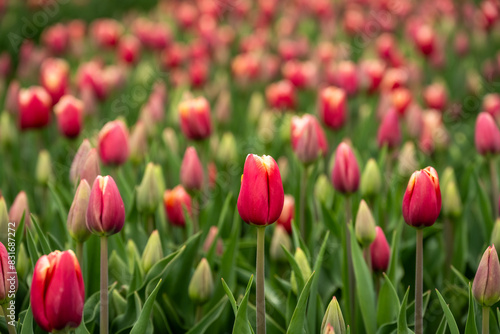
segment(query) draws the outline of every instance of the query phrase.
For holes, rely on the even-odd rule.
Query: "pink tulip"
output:
[[[59,131],[64,135],[69,138],[74,138],[78,136],[81,130],[83,121],[83,109],[84,107],[83,102],[70,95],[64,95],[54,107],[54,111],[56,115]]]
[[[202,190],[203,184],[204,173],[202,165],[195,148],[191,146],[187,148],[182,161],[180,172],[180,176],[181,182],[185,189],[190,190]]]
[[[37,86],[33,86],[27,89],[21,89],[18,100],[19,112],[19,125],[21,130],[25,130],[31,128],[41,128],[47,126],[50,121],[50,117],[52,102],[50,96],[44,88]]]
[[[102,162],[107,165],[122,165],[128,160],[129,154],[129,135],[128,130],[124,122],[120,120],[117,120],[106,123],[99,133],[99,141],[98,145],[99,155]]]
[[[292,147],[299,160],[305,164],[313,163],[317,158],[326,154],[328,150],[328,146],[325,134],[319,123],[315,117],[309,114],[307,114],[301,117],[295,116],[292,118],[291,131],[291,135]]]
[[[378,272],[383,272],[387,271],[389,264],[391,251],[383,230],[378,226],[376,226],[376,237],[370,246],[371,262],[373,271]]]
[[[482,155],[491,154],[496,154],[500,153],[500,132],[493,118],[489,113],[485,112],[481,112],[478,116],[476,121],[475,130],[475,143],[477,151]]]
[[[192,205],[191,198],[189,195],[181,185],[177,185],[174,189],[170,190],[166,190],[163,196],[163,201],[166,213],[169,221],[172,225],[177,226],[184,227],[186,223],[184,213],[185,209],[189,215],[191,215],[192,209]]]
[[[352,150],[347,143],[342,142],[338,146],[335,153],[335,160],[334,167],[332,171],[332,178],[333,184],[336,190],[342,193],[352,193],[357,191],[359,186],[360,176],[359,166]]]
[[[326,88],[325,88],[320,92],[319,111],[319,115],[321,119],[326,125],[334,130],[338,130],[344,125],[346,118],[347,109],[346,102],[346,92],[341,88],[331,86]]]
[[[377,136],[377,140],[379,148],[382,148],[385,144],[389,149],[393,149],[399,146],[401,142],[401,131],[400,127],[398,114],[395,110],[391,108],[385,115],[379,128]]]
[[[178,109],[179,109],[181,130],[187,138],[195,140],[200,140],[208,138],[211,135],[212,129],[210,110],[210,106],[207,100],[203,97],[200,97],[192,99],[186,100],[180,103]]]

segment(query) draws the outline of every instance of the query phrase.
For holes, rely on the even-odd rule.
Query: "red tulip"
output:
[[[393,149],[399,146],[401,142],[401,133],[398,114],[395,110],[391,108],[385,115],[379,128],[377,136],[377,140],[379,148],[382,148],[385,144],[389,149]]]
[[[409,225],[418,228],[430,226],[434,224],[439,215],[441,208],[441,196],[438,175],[435,169],[431,167],[426,167],[425,169],[414,172],[410,178],[403,200],[402,209],[405,222]]]
[[[187,148],[182,161],[180,172],[180,176],[181,182],[185,189],[190,190],[202,190],[203,184],[203,180],[204,174],[202,165],[195,148],[191,146]]]
[[[385,60],[390,60],[390,59],[393,55],[396,49],[396,43],[393,35],[389,33],[384,33],[378,37],[376,41],[376,46],[379,57]]]
[[[489,113],[485,112],[481,112],[478,116],[476,121],[475,130],[475,145],[477,150],[481,155],[492,154],[496,154],[500,153],[500,132],[493,118]]]
[[[389,265],[390,255],[391,251],[383,230],[378,226],[376,226],[376,235],[375,239],[370,246],[371,262],[373,271],[378,272],[383,272],[387,271]]]
[[[441,83],[436,83],[429,86],[425,89],[423,94],[424,100],[426,104],[429,108],[438,110],[443,111],[446,105],[447,101],[447,97],[446,88]]]
[[[285,79],[289,80],[293,85],[299,88],[309,87],[314,84],[317,76],[317,69],[314,63],[310,62],[302,62],[295,60],[290,60],[283,65],[282,70],[283,75]]]
[[[207,100],[203,97],[200,97],[192,99],[186,100],[180,103],[178,109],[179,109],[181,130],[188,139],[199,140],[205,139],[210,136],[212,129],[210,110],[210,106]]]
[[[358,89],[358,73],[355,62],[350,61],[342,61],[332,68],[334,72],[331,74],[332,78],[329,81],[337,86],[342,88],[346,91],[348,95],[352,95],[356,93]]]
[[[168,69],[176,68],[182,64],[186,57],[186,52],[185,48],[182,44],[178,43],[173,43],[170,47],[166,48],[161,54],[160,60],[163,68]]]
[[[14,115],[17,115],[19,110],[19,99],[20,85],[18,81],[16,80],[12,80],[9,85],[7,91],[5,99],[5,110],[10,113]]]
[[[406,88],[404,87],[400,87],[395,89],[392,91],[392,103],[397,112],[401,115],[405,114],[406,110],[410,103],[412,99],[412,97],[411,92]]]
[[[278,165],[272,157],[266,156],[261,157],[250,153],[245,160],[244,171],[241,180],[241,186],[237,204],[238,211],[243,221],[252,225],[265,226],[274,223],[279,217],[282,211],[284,202],[284,194],[282,182]]]
[[[99,175],[94,181],[91,191],[86,215],[87,219],[87,228],[93,233],[102,236],[108,236],[120,232],[124,224],[125,218],[125,211],[122,198],[115,182],[111,176],[106,176],[104,177]]]
[[[41,66],[40,71],[40,81],[42,85],[50,95],[52,99],[52,105],[56,104],[63,95],[65,95],[68,90],[69,83],[69,66],[67,62],[62,59],[53,58],[49,58],[44,60]]]
[[[500,16],[500,12],[498,4],[491,0],[484,0],[480,5],[480,11],[483,21],[484,27],[487,29],[491,29],[495,24],[498,20]]]
[[[257,80],[260,74],[261,70],[261,65],[259,56],[255,53],[244,53],[238,55],[233,58],[231,65],[232,72],[234,76],[239,83],[245,84]]]
[[[293,149],[298,158],[302,163],[307,164],[314,162],[319,156],[324,156],[328,150],[328,146],[325,134],[319,123],[315,117],[309,114],[305,114],[303,117],[294,116],[292,119],[291,128],[291,140]]]
[[[82,318],[85,298],[84,289],[84,285],[80,266],[76,257],[72,250],[62,252],[56,251],[39,258],[34,268],[33,279],[30,291],[31,306],[34,318],[37,324],[44,330],[48,332],[55,332],[64,330],[77,328],[81,322]]]
[[[342,193],[352,193],[358,190],[360,178],[360,173],[358,163],[351,148],[346,143],[342,142],[338,146],[335,153],[335,158],[334,167],[332,171],[332,178],[333,184],[336,190]]]
[[[322,121],[329,127],[335,130],[339,129],[344,125],[346,118],[347,109],[346,104],[346,93],[344,89],[331,86],[323,89],[320,94],[319,109],[319,115]]]
[[[378,60],[368,60],[360,62],[360,69],[362,77],[361,80],[364,87],[366,87],[369,93],[373,93],[378,90],[383,78],[385,72],[386,66],[382,61]]]
[[[0,300],[1,303],[4,304],[10,301],[16,295],[14,295],[18,288],[18,280],[15,266],[11,264],[11,260],[4,244],[0,242]],[[7,314],[5,314],[5,315],[7,319]]]
[[[68,48],[70,40],[70,37],[68,29],[64,24],[58,23],[46,29],[43,33],[41,38],[45,46],[49,49],[52,54],[58,55],[62,54],[66,52]]]
[[[103,100],[107,97],[107,88],[104,76],[104,72],[100,63],[94,62],[87,62],[89,63],[84,63],[79,66],[77,74],[77,85],[79,89],[82,93],[90,89],[98,99]]]
[[[64,135],[69,138],[73,138],[78,136],[81,130],[83,121],[83,102],[70,95],[64,95],[54,107],[54,111],[56,115],[59,131]]]
[[[292,220],[294,219],[295,215],[295,201],[293,196],[291,195],[286,195],[285,194],[284,199],[283,209],[277,221],[277,224],[282,226],[287,232],[289,234],[293,233],[292,232]]]
[[[92,37],[98,46],[106,48],[114,48],[118,44],[121,35],[123,31],[123,26],[117,21],[113,19],[99,19],[94,21],[90,28]]]
[[[99,141],[98,146],[100,158],[103,163],[107,165],[120,165],[126,162],[129,156],[129,135],[128,130],[124,122],[120,120],[117,120],[106,123],[99,133]]]
[[[33,86],[27,89],[21,89],[18,100],[19,112],[19,125],[22,130],[33,128],[39,128],[44,127],[49,124],[50,119],[51,105],[52,107],[51,97],[44,88],[37,86]]]
[[[208,61],[202,60],[196,60],[189,63],[188,71],[190,83],[191,87],[195,88],[199,88],[203,86],[207,80],[209,72],[209,66]]]
[[[500,94],[496,93],[489,93],[491,94],[486,94],[484,97],[482,106],[483,110],[487,112],[493,116],[496,120],[500,120]]]
[[[415,33],[415,42],[420,52],[426,56],[432,54],[435,49],[436,39],[434,30],[430,26],[426,25],[422,25],[418,27]]]
[[[177,226],[184,227],[186,223],[184,213],[185,209],[190,216],[193,209],[191,209],[192,205],[191,198],[189,195],[181,185],[177,185],[174,189],[170,190],[166,190],[163,196],[163,200],[166,213],[169,221],[172,225]]]
[[[280,110],[293,110],[296,105],[296,92],[294,87],[291,81],[283,80],[278,82],[270,84],[266,89],[266,97],[268,105],[272,108]]]
[[[130,65],[135,63],[139,60],[141,47],[140,41],[136,37],[132,36],[127,36],[120,39],[118,47],[118,58],[123,62]]]

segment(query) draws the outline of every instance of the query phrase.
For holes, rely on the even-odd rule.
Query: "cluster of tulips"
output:
[[[5,317],[0,322],[0,331],[12,333],[273,333],[446,333],[500,333],[500,263],[497,252],[500,247],[498,156],[500,152],[500,4],[497,0],[463,1],[336,1],[224,0],[160,1],[148,12],[131,11],[119,16],[87,21],[62,17],[40,29],[39,36],[22,36],[27,29],[14,30],[20,15],[9,1],[0,1],[0,34],[3,21],[10,30],[10,50],[0,50],[0,281],[0,303]],[[20,6],[33,15],[30,24],[52,4],[30,0]],[[85,0],[64,6],[84,11]]]

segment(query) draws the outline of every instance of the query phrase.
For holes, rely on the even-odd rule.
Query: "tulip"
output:
[[[484,253],[479,264],[472,286],[472,292],[474,297],[482,307],[490,307],[500,300],[500,264],[495,246],[489,246]]]
[[[58,55],[65,53],[67,51],[70,40],[70,36],[67,28],[64,24],[58,23],[44,30],[42,34],[41,39],[43,40],[43,44],[49,49],[51,53]]]
[[[283,209],[277,221],[277,225],[281,226],[285,229],[288,234],[292,234],[292,220],[294,219],[295,213],[295,201],[293,196],[291,195],[286,195],[285,194],[284,199]]]
[[[201,305],[205,303],[209,300],[212,295],[214,290],[214,286],[212,274],[208,261],[204,257],[198,265],[191,279],[188,289],[189,298],[197,305]]]
[[[319,109],[319,115],[322,121],[329,127],[334,130],[340,129],[344,124],[346,120],[346,114],[347,110],[346,103],[346,91],[341,88],[331,86],[323,89],[320,94]]]
[[[154,230],[151,234],[149,238],[141,258],[141,263],[143,267],[144,273],[148,273],[149,271],[159,260],[163,258],[163,254],[161,242],[158,231]]]
[[[418,48],[423,55],[428,56],[433,53],[436,47],[436,38],[435,33],[431,27],[427,25],[421,25],[416,32],[415,38],[415,42]]]
[[[44,330],[48,332],[57,332],[62,330],[73,329],[77,328],[82,320],[85,297],[83,280],[81,270],[77,260],[73,252],[71,250],[63,252],[56,251],[39,258],[35,266],[30,293],[31,306],[34,318],[37,324]]]
[[[52,58],[48,58],[41,64],[40,73],[40,80],[41,84],[49,94],[51,97],[52,105],[55,105],[60,99],[63,96],[67,93],[69,85],[69,66],[67,62],[62,59]]]
[[[85,242],[91,235],[91,233],[87,226],[86,220],[87,220],[86,216],[90,198],[91,190],[89,183],[84,179],[80,181],[79,185],[76,190],[74,198],[68,214],[67,223],[68,230],[72,238],[79,243]],[[77,257],[82,264],[82,257],[77,250]]]
[[[491,94],[486,94],[484,97],[482,106],[483,110],[487,112],[493,116],[497,122],[500,120],[500,94],[494,93],[489,93]]]
[[[383,230],[378,226],[375,227],[376,235],[375,240],[371,243],[370,247],[370,251],[372,268],[374,272],[383,272],[387,271],[389,265],[390,255],[391,251]]]
[[[51,97],[44,88],[37,86],[32,86],[32,87],[20,90],[18,103],[19,109],[19,126],[22,131],[30,128],[41,128],[47,126],[50,121],[50,111],[52,104]]]
[[[95,158],[91,157],[91,151],[93,150],[90,143],[88,139],[84,139],[77,152],[72,162],[70,170],[70,179],[75,185],[79,179],[86,179],[89,184],[92,183],[100,172],[98,161],[97,153],[94,148]]]
[[[98,145],[100,158],[103,163],[107,165],[120,165],[126,162],[129,156],[129,135],[128,130],[124,122],[120,120],[117,120],[106,123],[99,133],[99,141]]]
[[[500,132],[492,116],[486,112],[481,112],[478,116],[476,121],[475,130],[475,143],[477,151],[482,155],[491,154],[496,154],[500,153]]]
[[[291,81],[283,80],[278,82],[270,84],[266,89],[266,98],[268,106],[271,108],[279,110],[291,110],[295,109],[296,103],[296,92],[294,87]]]
[[[0,243],[0,265],[1,269],[0,276],[0,304],[3,308],[5,317],[9,313],[11,313],[7,311],[7,305],[14,295],[17,290],[18,286],[18,281],[15,266],[10,264],[12,262],[11,257],[3,243]],[[14,248],[9,247],[10,250]]]
[[[31,269],[31,266],[30,259],[27,252],[25,247],[22,243],[19,248],[19,251],[17,256],[16,267],[17,272],[18,276],[19,277],[24,280],[26,280],[27,276]]]
[[[380,193],[382,185],[382,178],[380,170],[376,161],[372,158],[368,160],[368,161],[365,167],[361,176],[360,186],[361,194],[364,197],[369,198],[373,198]]]
[[[444,216],[453,218],[457,218],[461,215],[462,211],[462,205],[459,192],[456,184],[454,180],[450,180],[443,189],[443,204],[442,202]]]
[[[383,78],[386,68],[384,62],[377,60],[365,60],[360,63],[360,67],[362,75],[363,75],[362,80],[363,86],[365,86],[370,94],[374,93],[378,90]]]
[[[335,154],[335,163],[332,172],[332,179],[334,187],[338,192],[349,194],[357,191],[359,186],[360,177],[359,166],[352,150],[347,143],[341,142],[337,148]]]
[[[210,106],[207,100],[203,97],[198,97],[198,98],[186,100],[180,103],[178,109],[179,109],[181,130],[188,139],[197,140],[205,139],[210,136],[212,129],[210,110]]]
[[[426,104],[430,109],[435,109],[443,112],[447,102],[447,96],[446,89],[444,85],[439,83],[436,83],[429,86],[425,89],[423,94],[424,100]]]
[[[395,89],[392,92],[392,103],[395,109],[400,115],[404,115],[412,99],[411,93],[408,88],[400,87]]]
[[[211,226],[208,233],[204,243],[203,246],[203,252],[208,253],[212,246],[215,241],[216,243],[215,248],[215,252],[218,256],[222,256],[223,252],[223,244],[221,239],[217,237],[219,232],[217,226]]]
[[[225,132],[222,136],[219,146],[217,150],[217,159],[221,164],[228,165],[235,162],[237,158],[237,144],[234,136],[232,132]]]
[[[78,136],[81,130],[83,121],[84,109],[84,105],[82,101],[70,95],[64,95],[54,107],[54,111],[56,115],[59,131],[65,136],[69,138],[74,138]]]
[[[322,320],[321,333],[329,332],[325,330],[329,327],[332,328],[331,333],[340,334],[345,334],[347,333],[345,324],[341,309],[339,304],[335,296],[334,296],[329,304]]]
[[[361,200],[356,217],[355,224],[355,232],[357,239],[363,248],[367,249],[375,239],[376,235],[376,224],[372,214],[368,206],[364,200]],[[371,259],[368,255],[367,260]]]
[[[9,215],[5,199],[1,194],[0,196],[0,242],[4,244],[6,244],[8,240]]]
[[[113,19],[106,19],[102,18],[104,19],[99,19],[93,22],[90,28],[91,34],[92,39],[96,42],[98,46],[105,48],[114,48],[118,44],[121,35],[123,31],[123,26],[117,21]]]
[[[303,250],[299,247],[298,246],[294,255],[294,258],[298,265],[301,274],[305,282],[308,280],[312,273],[312,271],[308,260],[306,255]],[[296,295],[299,291],[298,290],[297,283],[295,275],[295,272],[292,272],[290,283],[291,285],[292,290]]]
[[[299,160],[306,165],[312,163],[320,156],[324,156],[328,150],[328,146],[325,134],[315,117],[309,114],[307,114],[301,117],[295,116],[292,118],[291,129],[291,135],[292,147]]]
[[[190,216],[191,214],[191,207],[192,205],[191,198],[189,195],[181,185],[177,185],[174,189],[165,191],[163,197],[163,202],[165,207],[166,213],[170,223],[175,226],[184,227],[186,223],[184,213],[185,209]]]
[[[349,96],[353,95],[357,92],[358,88],[358,71],[354,62],[350,61],[341,61],[338,65],[334,67],[335,73],[333,80],[333,84],[339,87],[344,89]]]
[[[204,173],[202,165],[195,148],[191,146],[187,148],[182,161],[180,172],[180,176],[181,182],[185,189],[189,191],[198,191],[202,190],[204,178]]]
[[[95,96],[100,100],[104,100],[108,93],[108,88],[105,81],[104,75],[104,71],[101,64],[94,62],[87,62],[89,63],[84,63],[79,66],[77,74],[77,85],[81,93],[84,94],[85,93],[86,98],[81,99],[88,102],[85,105],[85,109],[88,111],[93,110],[89,107]]]
[[[270,249],[269,251],[271,259],[277,262],[286,262],[287,258],[285,253],[282,247],[290,251],[292,247],[292,243],[289,235],[286,230],[284,226],[283,226],[278,223],[275,228],[271,242]]]
[[[39,152],[36,168],[36,179],[39,184],[43,185],[47,185],[48,183],[52,178],[52,173],[51,160],[49,152],[47,150],[43,150]]]
[[[11,206],[9,212],[9,222],[15,223],[16,230],[20,222],[24,214],[24,221],[26,226],[30,226],[30,213],[28,203],[28,198],[25,191],[19,192]]]
[[[121,38],[118,47],[118,59],[126,64],[131,65],[136,64],[140,57],[140,52],[141,46],[140,42],[136,37],[132,36],[128,36]]]
[[[9,85],[7,91],[5,99],[5,107],[4,105],[5,110],[9,112],[10,114],[15,115],[18,113],[19,107],[19,99],[20,85],[18,81],[16,80],[12,80]]]
[[[391,108],[385,115],[379,128],[377,136],[377,140],[379,148],[382,148],[385,144],[389,149],[393,149],[399,146],[401,142],[401,133],[398,115],[396,111]]]
[[[155,171],[156,165],[152,163],[148,163],[145,170],[143,178],[140,184],[137,188],[136,196],[137,202],[137,208],[139,212],[144,212],[149,214],[153,214],[161,201],[161,199],[163,192],[158,185],[159,181],[157,175]]]

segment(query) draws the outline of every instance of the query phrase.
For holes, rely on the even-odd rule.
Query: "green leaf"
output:
[[[253,278],[253,274],[249,280],[246,290],[245,294],[238,308],[234,324],[233,330],[232,334],[252,334],[252,330],[250,329],[247,312],[248,300],[250,290],[252,286]]]
[[[127,297],[127,309],[125,313],[118,316],[112,320],[110,332],[113,333],[119,332],[121,329],[132,327],[135,321],[140,317],[142,305],[142,302],[137,292],[135,292]]]
[[[469,284],[469,280],[459,271],[453,266],[451,266],[451,269],[453,272],[464,286],[468,286]]]
[[[302,275],[302,273],[299,266],[294,257],[288,250],[284,245],[280,245],[285,253],[295,275],[295,277],[297,284],[297,293],[299,294],[302,290],[304,286],[304,279]]]
[[[436,332],[436,334],[445,334],[446,332],[447,326],[446,317],[443,313],[443,316],[440,323],[438,328]]]
[[[213,259],[216,249],[217,243],[216,241],[218,238],[224,222],[228,211],[229,211],[229,205],[232,198],[232,193],[229,193],[226,197],[219,218],[217,225],[218,228],[217,233],[214,238],[214,241],[211,246],[208,252],[206,257],[208,262],[210,263],[214,263]]]
[[[306,283],[301,293],[298,301],[294,311],[289,325],[287,330],[287,334],[302,334],[304,331],[304,326],[306,315],[306,303],[308,299],[313,279],[315,275],[315,272],[313,272]]]
[[[387,275],[383,272],[384,281],[379,292],[377,308],[377,322],[378,326],[395,321],[397,316],[400,311],[398,311],[398,305],[400,305],[400,301],[394,286]]]
[[[436,288],[436,292],[438,296],[440,304],[446,317],[446,318],[451,334],[459,334],[458,326],[457,325],[453,315],[449,307],[446,303],[444,299],[437,289]]]
[[[223,278],[221,278],[222,284],[227,296],[228,297],[233,310],[235,317],[237,314],[237,308],[236,301],[233,294],[230,289],[225,282]]]
[[[408,296],[410,288],[408,287],[407,289],[400,308],[397,323],[397,334],[407,334],[411,332],[408,327],[407,322],[406,309],[407,311],[407,304]]]
[[[475,316],[474,303],[473,297],[471,289],[471,285],[469,282],[469,301],[468,312],[465,330],[465,334],[477,334],[477,328],[475,320]]]
[[[316,310],[317,312],[316,303],[316,298],[318,290],[318,280],[320,275],[321,267],[323,263],[323,257],[326,249],[326,245],[329,237],[329,231],[327,231],[315,262],[313,271],[317,273],[316,274],[313,279],[311,287],[311,293],[308,304],[308,327],[310,333],[316,333]]]
[[[27,310],[26,314],[23,321],[20,333],[23,334],[31,334],[34,332],[33,329],[33,316],[32,311],[30,305]],[[7,326],[9,326],[8,323]]]
[[[212,323],[220,318],[223,311],[227,303],[228,298],[225,295],[196,325],[189,330],[186,334],[202,334],[206,332],[209,327]]]
[[[479,182],[479,178],[477,175],[475,178],[479,195],[479,201],[481,214],[484,222],[485,231],[486,235],[486,239],[489,240],[494,223],[492,212],[491,208],[490,199],[486,191]],[[483,224],[479,224],[480,227]]]
[[[175,252],[168,255],[159,261],[150,269],[140,287],[140,288],[136,290],[141,290],[148,282],[153,281],[160,278],[164,279],[165,274],[166,275],[167,271],[170,267],[171,263],[178,259],[178,258],[185,250],[186,246],[183,246]]]
[[[141,334],[145,333],[147,328],[150,321],[151,311],[152,313],[154,302],[155,300],[162,282],[161,278],[160,280],[155,288],[152,292],[147,298],[138,320],[133,327],[130,334]]]
[[[23,214],[15,233],[15,257],[17,260],[18,256],[18,253],[24,237],[25,218],[25,214],[23,211]]]
[[[47,255],[52,252],[48,241],[46,237],[44,232],[42,231],[35,218],[33,214],[31,214],[31,219],[32,223],[36,230],[43,254]]]
[[[40,255],[36,247],[31,230],[32,229],[27,229],[27,245],[29,256],[31,260],[32,269],[34,270],[34,266],[37,260],[39,259]]]

